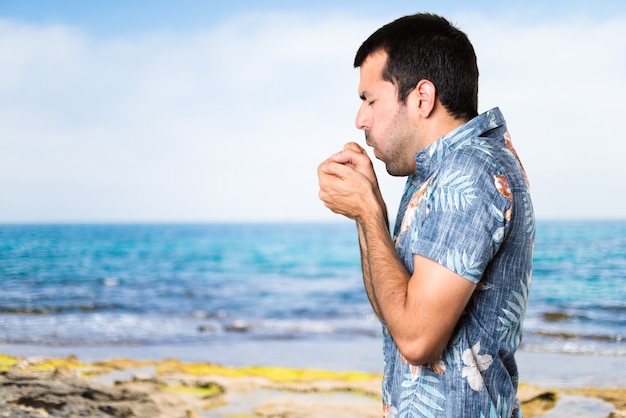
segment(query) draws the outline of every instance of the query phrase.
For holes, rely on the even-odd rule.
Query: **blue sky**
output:
[[[363,141],[363,135],[352,126],[359,103],[357,94],[358,72],[351,67],[354,52],[367,35],[389,20],[418,10],[442,13],[468,34],[476,49],[481,70],[479,111],[499,106],[507,118],[513,141],[529,173],[538,219],[622,218],[626,217],[625,163],[626,149],[621,127],[626,93],[626,1],[526,1],[522,2],[360,1],[176,1],[0,1],[0,222],[149,222],[337,220],[317,199],[316,165],[350,140]],[[389,178],[379,162],[376,166],[391,213],[395,211],[404,180]]]
[[[365,18],[380,15],[393,17],[418,11],[426,11],[445,14],[477,12],[494,18],[514,16],[521,19],[548,20],[565,15],[578,14],[603,18],[626,12],[626,4],[620,0],[591,1],[587,0],[554,0],[549,2],[538,0],[513,0],[505,2],[487,1],[438,1],[394,0],[386,2],[381,1],[353,0],[348,1],[326,0],[309,1],[269,0],[264,1],[246,0],[233,1],[225,0],[218,1],[180,0],[175,2],[164,0],[137,0],[133,1],[113,0],[102,2],[87,2],[78,0],[32,1],[1,1],[0,8],[3,16],[21,19],[38,24],[60,23],[79,26],[99,34],[124,33],[167,28],[176,30],[201,29],[242,13],[276,11],[298,12],[303,11],[317,15],[326,15],[330,13],[345,13],[352,16]]]

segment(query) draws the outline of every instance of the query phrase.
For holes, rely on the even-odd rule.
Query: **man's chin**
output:
[[[385,164],[385,167],[388,174],[394,177],[406,177],[413,173],[408,173],[403,170],[398,169],[398,167],[394,167],[389,165],[390,164]]]

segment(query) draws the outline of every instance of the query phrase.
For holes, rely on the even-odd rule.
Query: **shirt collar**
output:
[[[456,144],[468,138],[474,138],[483,136],[490,131],[505,125],[505,121],[501,111],[497,107],[483,113],[448,133],[433,143],[418,152],[415,157],[416,165],[416,174],[410,176],[408,180],[414,185],[420,185],[428,179],[434,172],[439,165],[441,160],[449,150]]]

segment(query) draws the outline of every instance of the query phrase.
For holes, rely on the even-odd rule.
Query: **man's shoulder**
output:
[[[439,176],[452,174],[470,177],[476,181],[482,178],[491,178],[502,171],[501,163],[500,162],[504,144],[493,138],[474,137],[467,137],[450,145],[439,160],[438,171]]]

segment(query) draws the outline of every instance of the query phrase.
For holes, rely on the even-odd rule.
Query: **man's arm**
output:
[[[398,257],[389,233],[386,210],[370,160],[360,147],[348,144],[344,150],[322,163],[318,169],[320,180],[320,197],[331,210],[355,220],[358,227],[365,287],[374,311],[386,325],[401,353],[411,364],[423,364],[438,357],[446,345],[475,287],[473,283],[429,259],[416,255],[414,259],[414,274],[410,275]]]
[[[367,246],[363,230],[357,222],[358,237],[361,257],[362,272],[365,290],[371,305],[378,319],[382,321],[383,319],[377,300],[375,298],[372,282],[372,275],[369,263],[369,257],[367,249]]]
[[[366,251],[369,261],[373,297],[376,302],[389,331],[400,352],[410,364],[420,365],[436,359],[441,354],[448,342],[474,290],[476,285],[434,261],[419,255],[414,255],[414,273],[410,276],[399,259],[391,242],[384,241],[384,235],[380,234],[379,228],[366,226],[364,234],[366,238]]]

